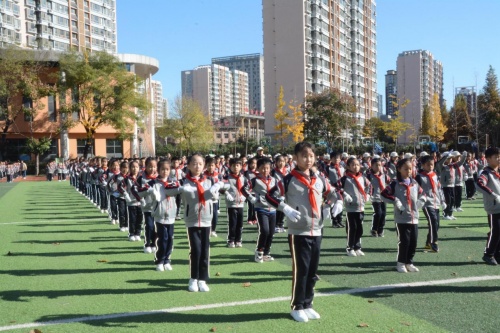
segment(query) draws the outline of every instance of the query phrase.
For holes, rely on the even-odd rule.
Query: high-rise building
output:
[[[37,49],[67,51],[71,50],[82,51],[86,50],[91,51],[97,50],[112,53],[117,53],[116,0],[26,0],[22,1],[0,0],[0,46],[4,47],[9,44],[15,44],[21,47]]]
[[[163,98],[163,94],[162,83],[159,81],[153,80],[151,81],[152,87],[152,103],[153,109],[152,107],[153,116],[155,119],[155,126],[161,126],[164,119],[166,119],[166,114],[164,108],[165,99]]]
[[[255,111],[258,113],[265,111],[264,104],[264,64],[263,55],[256,53],[258,54],[252,54],[232,56],[224,57],[212,58],[212,64],[216,64],[224,66],[232,70],[239,70],[248,74],[249,94],[249,106],[250,112]]]
[[[249,113],[248,80],[248,74],[238,70],[231,70],[227,67],[216,64],[200,66],[193,70],[181,72],[182,86],[183,96],[190,97],[197,101],[206,114],[210,116],[213,121],[226,117]]]
[[[380,117],[383,113],[383,96],[382,94],[378,94],[378,117]]]
[[[404,121],[411,124],[412,128],[406,131],[398,141],[402,143],[412,143],[417,137],[421,127],[421,120],[424,107],[430,104],[435,93],[439,96],[440,106],[443,102],[443,67],[441,62],[434,59],[433,55],[428,51],[424,50],[415,50],[400,53],[397,60],[397,101],[400,106],[398,110]],[[402,108],[403,104],[408,104]]]
[[[385,85],[386,107],[386,115],[393,117],[396,110],[395,102],[397,104],[397,72],[394,70],[388,70],[385,76]]]
[[[475,87],[471,86],[467,87],[461,87],[455,88],[455,96],[460,95],[462,95],[467,104],[467,109],[468,113],[471,118],[475,118],[476,116],[477,100],[477,95]]]
[[[263,0],[264,64],[266,122],[265,131],[267,135],[274,133],[275,120],[274,115],[281,85],[284,89],[284,99],[287,103],[291,101],[302,103],[308,92],[319,92],[329,88],[337,88],[342,92],[350,95],[355,99],[358,109],[358,124],[363,125],[365,120],[378,114],[376,71],[376,5],[374,0]]]

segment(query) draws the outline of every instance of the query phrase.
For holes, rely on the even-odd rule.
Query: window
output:
[[[218,138],[216,139],[221,139],[221,134],[219,133],[217,133],[216,137]]]
[[[82,156],[84,153],[84,151],[87,139],[77,139],[77,154],[78,156]],[[95,140],[93,140],[90,147],[88,152],[89,156],[94,156],[94,152]]]
[[[56,99],[54,95],[50,95],[49,94],[47,103],[48,105],[48,117],[49,121],[55,122],[57,120],[56,109]]]
[[[23,103],[24,115],[24,119],[27,123],[28,122],[32,121],[32,117],[31,114],[33,106],[33,102],[31,98],[24,96],[23,95],[22,105]]]
[[[122,140],[114,139],[106,139],[106,154],[108,158],[116,157],[119,158],[123,157],[123,142]]]
[[[228,133],[224,133],[224,138],[227,139],[229,138],[229,134]]]

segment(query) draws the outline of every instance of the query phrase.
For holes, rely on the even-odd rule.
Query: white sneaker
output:
[[[454,216],[450,216],[452,220],[456,220],[458,219]]]
[[[356,252],[355,251],[351,249],[352,250],[346,249],[347,255],[347,256],[351,256],[352,257],[357,256]]]
[[[235,247],[240,248],[242,247],[242,242],[236,242],[235,245]]]
[[[452,220],[454,219],[450,216],[444,216],[443,219],[446,220]]]
[[[408,272],[405,264],[403,263],[398,262],[396,268],[397,271],[401,273],[406,273]]]
[[[455,212],[458,210],[455,208],[453,208],[452,211]]]
[[[103,213],[104,215],[105,211],[104,209],[103,209],[101,209],[101,213]]]
[[[460,206],[459,209],[458,207],[456,211],[459,212],[463,212],[463,210]]]
[[[198,280],[198,287],[200,292],[208,292],[209,290],[209,288],[205,281],[200,280],[199,282]]]
[[[214,231],[211,232],[211,237],[217,237],[217,233]]]
[[[293,319],[298,322],[308,322],[309,320],[304,310],[292,310],[290,313]]]
[[[136,235],[135,237],[135,241],[141,241],[141,236]]]
[[[255,251],[255,261],[258,263],[262,263],[264,261],[263,258],[263,252]]]
[[[127,227],[124,227],[120,228],[120,231],[123,232],[127,232],[128,230],[128,228]]]
[[[197,292],[199,291],[198,280],[196,279],[190,279],[189,281],[188,290],[191,292]]]
[[[264,255],[263,260],[265,262],[275,261],[274,260],[274,258],[270,255]]]
[[[320,319],[320,315],[312,308],[308,308],[303,310],[305,313],[308,319],[314,320],[316,319]]]
[[[145,247],[144,249],[144,253],[152,253],[152,248],[150,247]]]
[[[162,272],[166,269],[164,269],[164,265],[162,264],[157,264],[156,267],[156,271],[158,271]]]
[[[170,263],[166,263],[168,264],[164,264],[164,269],[170,271],[174,270],[173,269]]]
[[[364,251],[363,253],[361,249],[359,249],[355,251],[356,255],[359,256],[365,256]]]
[[[406,267],[407,271],[410,272],[419,272],[419,269],[415,266],[412,264],[407,264]]]
[[[129,241],[133,241],[131,242],[135,241],[135,236],[129,236],[128,240],[129,238]]]

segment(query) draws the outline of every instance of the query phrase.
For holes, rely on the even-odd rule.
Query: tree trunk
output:
[[[36,176],[39,176],[39,154],[35,154],[36,166],[36,170],[35,172]]]

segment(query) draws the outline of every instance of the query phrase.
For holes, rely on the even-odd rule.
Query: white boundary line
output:
[[[38,220],[28,221],[14,222],[10,222],[0,223],[0,225],[7,225],[22,224],[43,223],[47,223],[52,222],[56,223],[69,222],[74,222],[89,221],[87,220],[93,221],[106,220],[110,220],[105,216],[101,217],[94,217],[82,219],[71,219],[51,220]]]
[[[167,313],[174,313],[192,311],[248,305],[286,301],[290,299],[290,295],[284,297],[280,297],[223,303],[219,303],[191,306],[177,307],[165,309],[135,312],[131,312],[81,317],[43,322],[37,322],[7,326],[0,326],[0,331],[4,331],[16,329],[33,328],[62,324],[67,324],[79,322],[97,321],[104,320]],[[350,289],[324,293],[316,293],[315,297],[326,297],[349,294],[355,294],[405,288],[440,285],[453,284],[469,282],[500,280],[500,276],[477,276],[473,277],[429,281],[384,285],[361,288]]]

